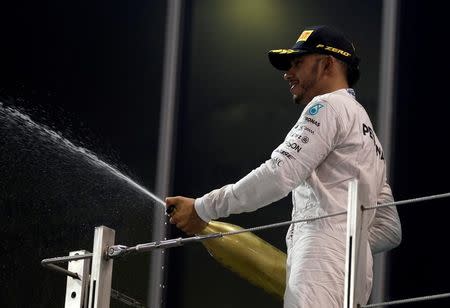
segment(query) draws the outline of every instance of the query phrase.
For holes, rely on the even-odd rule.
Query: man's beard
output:
[[[294,103],[294,104],[301,105],[305,104],[306,105],[303,98],[303,94],[302,96],[295,95],[295,93],[292,97],[292,99]]]
[[[310,78],[307,80],[303,80],[303,83],[298,85],[298,86],[302,88],[301,94],[299,95],[294,94],[292,98],[294,103],[298,105],[307,105],[309,102],[309,98],[307,102],[306,93],[313,88],[318,81],[318,62],[316,62],[312,68],[311,71]]]

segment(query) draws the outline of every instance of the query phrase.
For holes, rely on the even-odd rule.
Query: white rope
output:
[[[423,301],[427,301],[429,300],[445,298],[450,297],[450,293],[444,293],[442,294],[432,295],[420,297],[405,299],[401,300],[397,300],[372,304],[366,305],[362,305],[361,308],[378,307],[386,305],[392,305],[408,303]]]
[[[120,257],[134,253],[149,251],[156,249],[163,249],[180,246],[189,243],[193,243],[214,238],[226,236],[236,235],[241,233],[258,231],[259,230],[269,229],[302,222],[307,222],[330,217],[347,214],[345,210],[341,212],[339,212],[321,216],[282,222],[259,226],[247,229],[243,229],[235,231],[231,231],[222,233],[215,233],[204,235],[200,235],[184,238],[181,237],[173,239],[141,244],[132,247],[128,247],[123,245],[114,245],[109,247],[107,252],[108,258],[115,258]]]
[[[288,225],[293,224],[304,222],[309,222],[321,219],[326,218],[347,214],[347,211],[338,212],[326,215],[287,221],[276,223],[259,226],[240,230],[221,233],[221,237],[222,236],[234,235],[247,232],[253,232],[268,229],[280,227]],[[402,205],[410,203],[414,203],[424,201],[448,197],[450,197],[450,193],[443,194],[433,195],[429,196],[416,198],[387,203],[364,207],[363,205],[363,210],[370,210],[383,207]]]
[[[292,224],[303,222],[309,222],[325,218],[336,216],[343,215],[347,213],[347,211],[339,212],[321,216],[307,218],[276,223],[256,227],[223,233],[222,234],[223,236],[239,234],[239,233],[260,231],[261,230],[279,227]],[[429,196],[410,199],[380,204],[373,206],[363,206],[363,210],[370,210],[385,207],[401,205],[426,201],[448,197],[450,197],[450,193],[445,193],[443,194],[431,195]]]
[[[265,225],[249,228],[240,230],[221,233],[223,237],[224,236],[234,235],[247,232],[253,232],[272,228],[281,227],[287,225],[294,224],[302,222],[309,222],[314,221],[320,219],[337,216],[346,214],[348,212],[344,211],[341,211],[343,212],[338,212],[326,215],[314,217],[288,221],[276,223]]]
[[[450,193],[445,193],[443,194],[431,195],[429,196],[416,198],[399,201],[387,203],[371,206],[363,207],[363,210],[368,210],[385,207],[391,206],[402,205],[406,204],[419,202],[437,199],[441,198],[450,197]]]
[[[221,233],[217,233],[206,236],[196,236],[185,238],[180,238],[171,240],[161,241],[158,242],[158,245],[152,245],[156,243],[156,242],[138,245],[139,246],[150,244],[153,244],[147,246],[152,249],[157,248],[167,248],[165,245],[170,243],[170,247],[174,246],[178,246],[188,242],[194,242],[204,240],[211,238],[211,236],[216,237],[220,237],[234,235],[242,233],[259,231],[262,230],[270,229],[303,222],[310,222],[321,219],[326,218],[347,214],[347,210],[335,213],[319,216],[287,221],[259,226],[250,228],[244,228],[240,230]],[[393,206],[400,205],[441,198],[450,197],[450,193],[444,193],[446,194],[433,195],[429,196],[393,202],[387,203],[371,206],[366,207],[362,206],[362,210],[370,210],[383,207]],[[158,201],[161,203],[163,201]]]

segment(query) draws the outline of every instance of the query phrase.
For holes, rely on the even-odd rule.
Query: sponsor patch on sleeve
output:
[[[317,115],[319,113],[320,109],[324,107],[324,105],[320,103],[316,103],[307,110],[307,114],[308,114],[312,116]]]

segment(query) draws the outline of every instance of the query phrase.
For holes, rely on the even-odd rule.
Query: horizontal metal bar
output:
[[[444,194],[433,195],[404,200],[381,204],[370,206],[363,207],[363,210],[370,210],[379,208],[383,207],[396,206],[400,205],[409,204],[426,201],[450,197],[450,193],[442,193]]]
[[[111,298],[112,298],[121,302],[129,306],[133,307],[142,308],[146,308],[144,305],[135,299],[128,296],[114,289],[111,289]]]
[[[48,264],[43,264],[41,265],[47,268],[57,272],[62,273],[75,279],[81,280],[80,276],[77,273],[69,271],[68,270],[53,264],[50,264],[46,263]]]
[[[63,263],[65,262],[78,260],[92,258],[93,253],[86,253],[88,254],[80,255],[68,256],[51,258],[45,259],[41,261],[41,263],[44,267],[45,264],[59,263]]]
[[[152,242],[148,243],[140,244],[132,247],[128,247],[123,245],[115,245],[109,247],[107,253],[107,257],[112,259],[125,256],[126,255],[149,251],[157,249],[165,249],[174,247],[181,246],[187,243],[197,242],[205,240],[214,238],[223,237],[223,233],[215,233],[213,234],[203,235],[199,236],[195,236],[187,238],[179,238],[161,241]]]
[[[419,297],[411,298],[407,299],[390,301],[360,306],[363,308],[375,307],[379,307],[387,305],[393,305],[409,303],[422,301],[426,301],[438,299],[446,298],[450,297],[450,293],[445,293],[441,294],[433,295]]]
[[[178,238],[141,244],[131,247],[123,245],[114,245],[109,247],[107,251],[107,258],[116,258],[131,254],[159,249],[163,249],[181,246],[187,243],[191,243],[198,242],[209,239],[233,235],[248,232],[253,232],[261,230],[279,227],[302,222],[307,222],[346,214],[346,211],[342,211],[326,215],[302,219],[288,221],[246,229],[239,230],[222,233],[216,233],[212,234],[188,237],[189,238]]]

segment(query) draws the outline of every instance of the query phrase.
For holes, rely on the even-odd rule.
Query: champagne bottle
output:
[[[202,242],[211,256],[224,266],[237,274],[254,285],[263,289],[270,294],[282,300],[284,294],[286,274],[286,254],[254,234],[249,232],[239,234],[206,240]],[[215,233],[223,233],[233,231],[242,230],[241,227],[228,223],[216,221],[211,221],[207,226],[199,235],[205,235]]]

